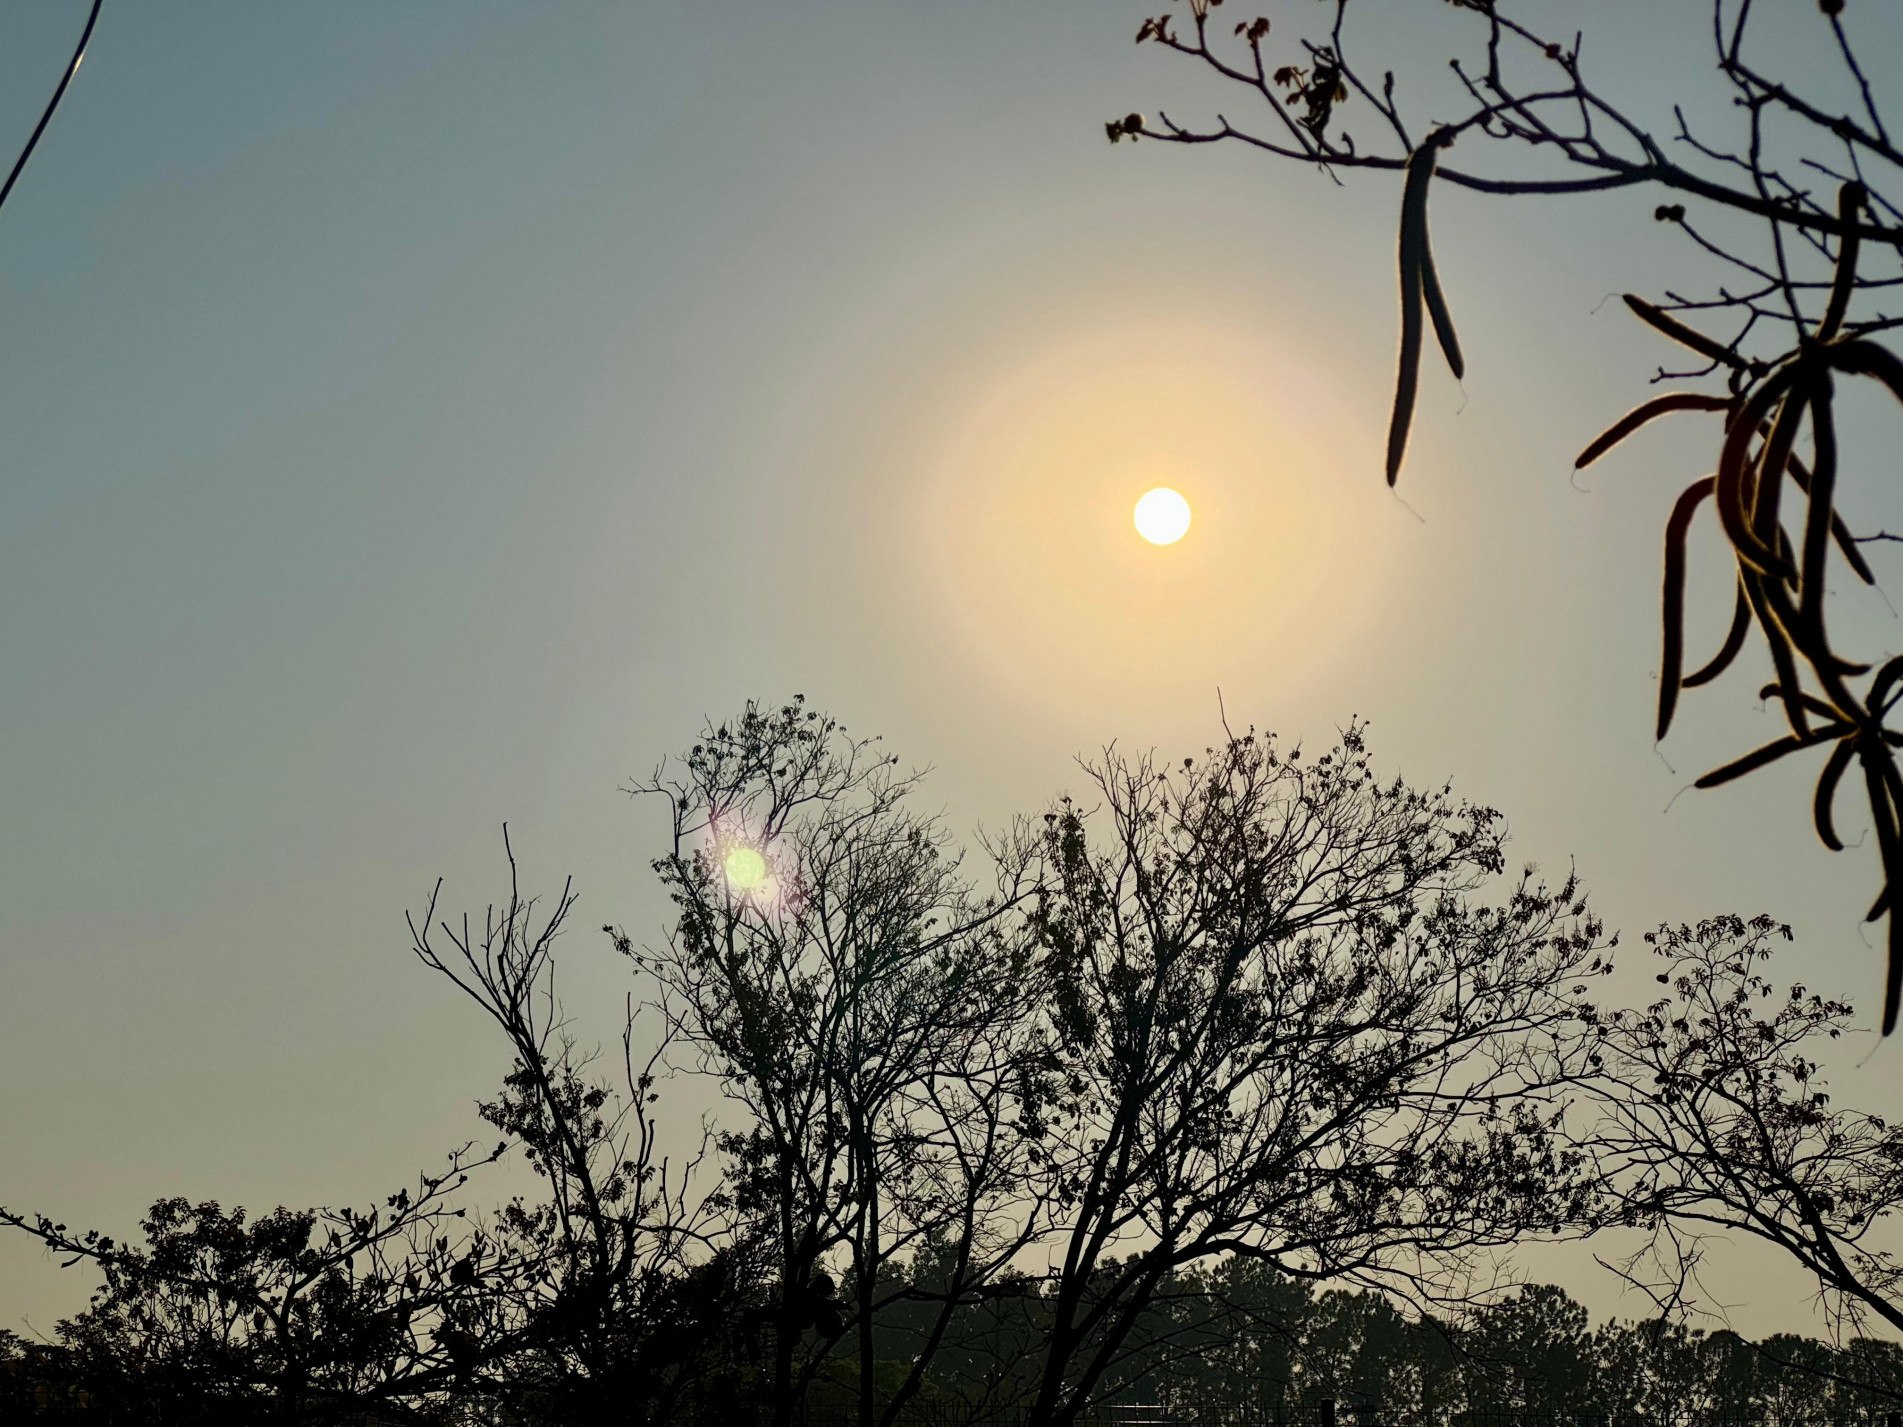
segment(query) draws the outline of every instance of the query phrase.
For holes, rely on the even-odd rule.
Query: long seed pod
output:
[[[1583,469],[1591,464],[1646,423],[1662,415],[1676,411],[1722,411],[1730,409],[1734,403],[1728,398],[1696,392],[1671,392],[1654,397],[1637,406],[1620,418],[1597,437],[1575,458],[1574,469]]]
[[[1663,634],[1658,709],[1655,738],[1662,741],[1669,729],[1675,711],[1682,680],[1683,642],[1683,611],[1686,576],[1686,536],[1698,506],[1714,491],[1715,478],[1707,476],[1693,483],[1680,495],[1668,519],[1665,535],[1662,604]]]
[[[1847,563],[1863,582],[1870,585],[1876,585],[1876,575],[1863,556],[1855,538],[1842,518],[1833,510],[1831,518],[1832,535]],[[1789,461],[1790,472],[1800,491],[1808,497],[1810,490],[1810,472],[1808,466],[1793,453]]]
[[[1783,692],[1782,701],[1794,734],[1804,736],[1811,732],[1803,711],[1801,682],[1787,626],[1779,619],[1779,606],[1789,607],[1781,599],[1778,586],[1770,579],[1740,562],[1741,583],[1746,592],[1772,660],[1778,683]]]
[[[1799,586],[1799,623],[1817,649],[1828,648],[1824,638],[1823,609],[1825,594],[1825,568],[1830,542],[1837,460],[1837,450],[1833,408],[1834,390],[1829,371],[1818,371],[1809,391],[1814,451]]]
[[[1749,492],[1749,514],[1752,533],[1763,546],[1771,549],[1776,539],[1783,481],[1790,454],[1807,408],[1810,384],[1808,380],[1797,380],[1786,392],[1760,452],[1754,479]],[[1784,577],[1794,583],[1798,572],[1787,565]]]
[[[1799,612],[1790,602],[1789,593],[1781,583],[1766,580],[1764,587],[1768,605],[1791,649],[1801,648],[1797,636],[1801,631]],[[1804,650],[1805,656],[1821,674],[1826,666],[1837,675],[1844,677],[1859,677],[1870,672],[1870,664],[1844,658],[1826,647]],[[1795,548],[1787,530],[1781,525],[1777,531],[1779,556],[1787,568],[1796,569]],[[1809,696],[1802,696],[1798,702],[1805,702]]]
[[[1837,336],[1846,315],[1854,287],[1860,240],[1856,222],[1868,196],[1864,185],[1853,180],[1843,184],[1839,191],[1838,217],[1843,228],[1832,285],[1826,308],[1816,333],[1817,341],[1829,342]]]
[[[1671,339],[1714,361],[1732,368],[1744,368],[1747,364],[1735,352],[1665,313],[1653,304],[1633,294],[1623,294],[1624,303],[1641,319]]]
[[[1401,315],[1400,344],[1395,395],[1386,452],[1386,475],[1389,486],[1395,486],[1404,457],[1418,385],[1422,328],[1423,253],[1425,240],[1425,211],[1428,183],[1436,158],[1437,144],[1424,142],[1409,158],[1403,194],[1398,256]]]
[[[1824,700],[1808,693],[1800,691],[1797,696],[1799,703],[1807,710],[1823,718],[1826,722],[1848,727],[1849,723],[1843,712]],[[1775,682],[1765,685],[1759,690],[1758,697],[1763,700],[1775,698],[1783,699],[1787,696],[1781,686]]]
[[[1732,623],[1719,650],[1707,664],[1682,679],[1681,684],[1684,688],[1699,687],[1712,681],[1725,671],[1743,648],[1751,621],[1751,606],[1741,584],[1737,590]]]
[[[1832,809],[1837,788],[1855,753],[1855,744],[1851,738],[1845,737],[1838,742],[1821,772],[1814,797],[1814,822],[1820,839],[1829,850],[1844,851],[1844,845],[1835,830]]]
[[[1450,312],[1440,285],[1430,245],[1424,200],[1419,218],[1420,232],[1419,237],[1423,298],[1440,347],[1456,381],[1464,378],[1464,360]]]
[[[1777,370],[1753,392],[1727,433],[1717,472],[1716,501],[1721,522],[1741,562],[1760,572],[1776,572],[1781,579],[1794,570],[1765,544],[1753,528],[1746,502],[1746,484],[1753,467],[1748,458],[1750,443],[1760,424],[1776,402],[1780,401],[1796,380],[1795,368],[1788,365]]]
[[[1875,342],[1862,339],[1835,342],[1825,350],[1830,366],[1847,374],[1871,376],[1883,382],[1899,400],[1903,402],[1903,361]]]
[[[1827,728],[1815,730],[1805,736],[1791,735],[1762,746],[1701,776],[1693,785],[1700,790],[1713,788],[1734,780],[1780,759],[1788,754],[1841,735],[1839,731]]]
[[[1891,690],[1903,676],[1903,654],[1889,659],[1878,671],[1866,696],[1866,708],[1873,717],[1881,719],[1887,711],[1885,701]]]
[[[1803,735],[1809,730],[1805,712],[1819,703],[1803,691],[1797,663],[1797,653],[1803,649],[1798,612],[1784,583],[1767,576],[1758,577],[1755,593],[1762,601],[1760,620],[1778,678],[1778,696],[1784,704],[1793,731]],[[1804,651],[1806,657],[1821,673],[1826,665],[1839,676],[1857,676],[1869,672],[1869,666],[1842,659],[1826,648],[1816,652]],[[1780,526],[1778,533],[1778,553],[1788,568],[1795,568],[1794,548],[1788,532]],[[1844,722],[1848,716],[1831,707],[1827,717]]]
[[[1886,896],[1880,899],[1890,911],[1884,1009],[1881,1032],[1886,1037],[1895,1030],[1899,1006],[1899,993],[1903,991],[1903,916],[1896,915],[1893,896],[1888,895],[1903,872],[1903,846],[1900,842],[1897,822],[1898,794],[1896,769],[1886,749],[1865,743],[1859,747],[1886,881]]]

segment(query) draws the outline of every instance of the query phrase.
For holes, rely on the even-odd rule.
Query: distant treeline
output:
[[[1840,1346],[1792,1333],[1751,1341],[1729,1331],[1705,1332],[1661,1319],[1590,1324],[1586,1310],[1557,1286],[1535,1285],[1453,1320],[1407,1316],[1375,1291],[1317,1290],[1260,1263],[1234,1259],[1174,1278],[1144,1314],[1124,1362],[1100,1403],[1141,1403],[1198,1422],[1256,1427],[1325,1427],[1324,1402],[1341,1427],[1657,1427],[1661,1424],[1879,1422],[1900,1408],[1892,1389],[1903,1382],[1903,1347],[1861,1338]],[[573,1419],[530,1383],[446,1383],[426,1401],[381,1402],[328,1394],[289,1414],[271,1383],[278,1366],[260,1351],[236,1351],[219,1362],[155,1351],[150,1337],[126,1327],[130,1305],[103,1302],[42,1344],[0,1331],[0,1421],[81,1423],[496,1422],[552,1427]],[[998,1299],[982,1327],[936,1353],[927,1386],[898,1417],[903,1424],[1024,1423],[1049,1307],[1029,1284],[1024,1295]],[[699,1389],[671,1420],[700,1424],[753,1423],[762,1417],[771,1357],[744,1323],[769,1297],[764,1291],[734,1299],[731,1317],[694,1354]],[[852,1357],[835,1349],[810,1384],[798,1419],[814,1424],[845,1424],[856,1416]],[[894,1308],[878,1328],[881,1398],[905,1377],[930,1315]],[[352,1344],[311,1344],[314,1355],[335,1362],[348,1357]],[[1108,1411],[1085,1420],[1135,1420]],[[637,1393],[627,1420],[640,1420]]]
[[[1903,1334],[1902,1272],[1882,1241],[1903,1202],[1903,1132],[1829,1100],[1818,1059],[1853,1024],[1850,1007],[1767,979],[1778,924],[1724,916],[1646,937],[1649,1005],[1603,1007],[1594,997],[1615,953],[1575,880],[1509,872],[1499,813],[1374,773],[1360,724],[1318,754],[1247,730],[1180,764],[1111,752],[1086,768],[1090,787],[963,849],[914,803],[920,775],[797,701],[718,724],[637,790],[670,812],[669,836],[653,867],[675,910],[655,946],[608,925],[601,945],[630,975],[619,1045],[584,1048],[555,989],[573,889],[537,904],[517,873],[479,915],[447,915],[434,892],[410,925],[412,953],[468,1000],[510,1053],[499,1089],[478,1108],[498,1137],[370,1206],[245,1213],[210,1203],[159,1201],[135,1243],[3,1208],[0,1220],[103,1278],[92,1305],[44,1344],[4,1340],[10,1411],[126,1422],[638,1424],[1009,1422],[1080,1427],[1117,1402],[1166,1403],[1209,1420],[1285,1420],[1329,1400],[1397,1420],[1533,1412],[1609,1423],[1844,1415],[1903,1400],[1903,1363],[1871,1333]],[[1683,1312],[1715,1235],[1756,1236],[1800,1264],[1848,1346],[1692,1332]],[[1663,1312],[1658,1323],[1596,1328],[1556,1289],[1490,1292],[1505,1256],[1527,1242],[1610,1235],[1603,1258]],[[695,1076],[720,1103],[697,1136],[660,1120],[674,1079]],[[537,1190],[495,1202],[481,1175],[504,1157],[532,1166]]]

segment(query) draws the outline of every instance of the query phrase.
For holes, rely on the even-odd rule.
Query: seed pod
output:
[[[1747,498],[1752,533],[1763,546],[1770,547],[1777,530],[1783,478],[1794,442],[1808,405],[1808,381],[1794,381],[1779,405],[1777,415],[1760,450],[1755,473]],[[1785,571],[1786,580],[1796,580],[1795,568]]]
[[[1699,504],[1712,493],[1716,481],[1708,476],[1696,481],[1681,494],[1668,519],[1665,535],[1662,606],[1663,636],[1658,709],[1655,738],[1662,741],[1670,727],[1680,690],[1683,647],[1683,612],[1686,560],[1686,534]]]
[[[1842,712],[1826,701],[1808,693],[1799,691],[1797,701],[1805,710],[1817,714],[1829,724],[1842,728],[1848,728],[1848,722]],[[1757,696],[1764,701],[1774,698],[1782,700],[1787,696],[1781,685],[1774,682],[1761,687]]]
[[[1866,696],[1866,708],[1871,715],[1880,720],[1888,711],[1886,699],[1892,688],[1903,676],[1903,654],[1889,659],[1878,671]]]
[[[1810,484],[1799,589],[1799,624],[1818,648],[1825,648],[1823,612],[1825,593],[1825,567],[1830,541],[1837,457],[1833,407],[1833,385],[1828,370],[1818,372],[1809,392],[1815,459]]]
[[[1877,582],[1874,573],[1863,556],[1854,537],[1840,516],[1833,511],[1831,519],[1832,536],[1846,562],[1864,583],[1873,585]],[[1793,454],[1789,461],[1790,472],[1800,491],[1808,496],[1810,489],[1810,471],[1803,461]]]
[[[1664,414],[1680,410],[1712,411],[1728,411],[1734,404],[1731,399],[1697,392],[1673,392],[1660,395],[1641,403],[1616,421],[1589,444],[1575,459],[1574,469],[1584,469],[1646,423]]]
[[[1778,760],[1791,753],[1827,740],[1834,735],[1824,731],[1815,731],[1806,736],[1791,735],[1762,746],[1700,777],[1693,785],[1700,790],[1709,789],[1727,783]]]
[[[1831,367],[1849,374],[1871,376],[1884,383],[1899,401],[1903,401],[1903,362],[1883,347],[1866,339],[1835,342],[1824,351]]]
[[[1403,194],[1398,256],[1401,314],[1400,344],[1395,395],[1387,443],[1386,474],[1390,487],[1396,483],[1405,452],[1418,385],[1422,323],[1423,279],[1422,254],[1425,238],[1425,207],[1428,183],[1435,160],[1436,145],[1430,140],[1416,149],[1408,162]]]
[[[1770,375],[1748,398],[1727,433],[1717,473],[1716,501],[1720,518],[1740,560],[1759,572],[1776,571],[1781,578],[1795,573],[1758,535],[1752,526],[1746,502],[1746,483],[1753,469],[1748,459],[1749,444],[1760,423],[1796,380],[1795,368],[1787,364]]]
[[[1888,1036],[1896,1027],[1900,993],[1903,989],[1903,917],[1895,914],[1890,893],[1903,869],[1903,852],[1897,825],[1897,772],[1885,749],[1865,746],[1860,749],[1870,803],[1886,880],[1885,892],[1873,909],[1870,920],[1878,914],[1878,906],[1890,912],[1882,1035]]]
[[[1622,297],[1630,310],[1661,333],[1711,360],[1733,368],[1743,368],[1748,364],[1734,352],[1662,311],[1655,305],[1629,292]]]
[[[1439,282],[1428,233],[1424,182],[1418,218],[1423,297],[1440,347],[1452,373],[1457,381],[1464,378],[1464,359],[1450,313]]]
[[[1837,788],[1855,752],[1855,745],[1851,738],[1844,737],[1832,752],[1819,778],[1814,798],[1814,822],[1821,841],[1832,851],[1844,851],[1844,845],[1834,829],[1832,807]]]
[[[1855,224],[1866,200],[1867,191],[1862,183],[1850,181],[1842,185],[1839,192],[1838,218],[1845,228],[1840,240],[1832,287],[1825,312],[1818,326],[1816,337],[1819,342],[1829,342],[1835,338],[1845,318],[1854,287],[1860,240]]]
[[[1769,578],[1740,561],[1741,583],[1746,592],[1771,657],[1779,686],[1784,692],[1783,702],[1788,719],[1795,734],[1802,736],[1810,732],[1801,701],[1802,688],[1787,625],[1782,616],[1791,613],[1779,587]]]
[[[1710,682],[1724,672],[1742,649],[1751,623],[1751,607],[1741,583],[1737,590],[1732,623],[1719,650],[1708,663],[1681,681],[1683,688],[1698,687]]]

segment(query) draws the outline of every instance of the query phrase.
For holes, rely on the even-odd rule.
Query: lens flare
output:
[[[734,847],[726,855],[723,861],[723,871],[730,885],[740,892],[753,892],[766,882],[767,872],[765,860],[760,852],[752,847],[743,845]]]
[[[1134,512],[1134,522],[1137,530],[1144,539],[1159,546],[1172,544],[1183,538],[1190,526],[1192,517],[1189,503],[1178,491],[1167,487],[1158,487],[1147,492],[1137,501]]]

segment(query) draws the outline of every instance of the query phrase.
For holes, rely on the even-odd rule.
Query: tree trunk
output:
[[[861,1201],[861,1231],[859,1235],[859,1261],[856,1275],[859,1361],[857,1427],[874,1427],[876,1419],[876,1346],[873,1317],[879,1259],[879,1209],[876,1179],[873,1174],[869,1135],[860,1132],[861,1172],[864,1176],[865,1189]]]

